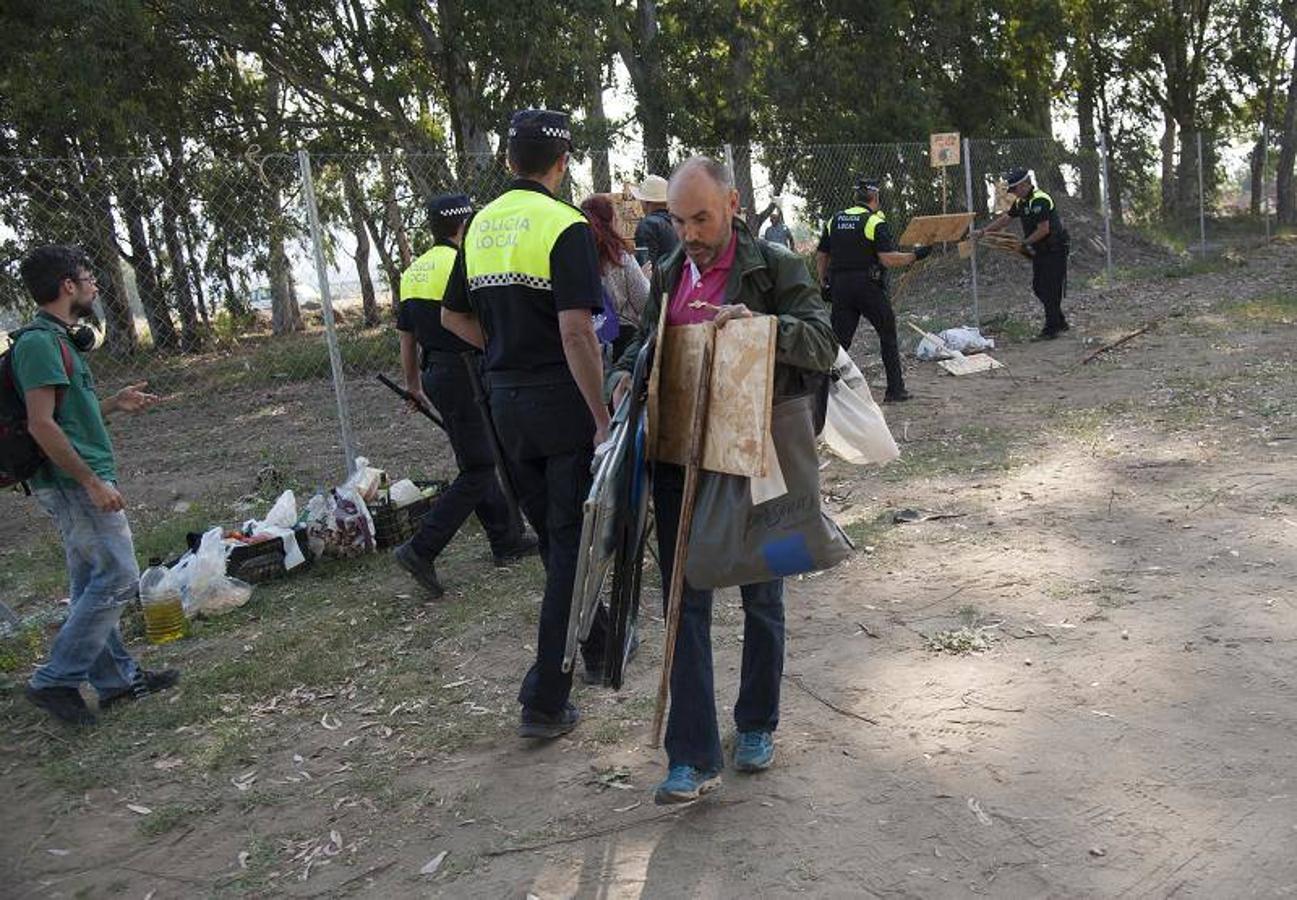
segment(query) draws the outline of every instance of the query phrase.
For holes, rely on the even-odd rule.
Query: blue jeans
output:
[[[671,701],[664,744],[670,765],[689,765],[704,771],[720,770],[724,763],[715,706],[711,631],[712,591],[692,589],[685,583],[670,684]],[[786,644],[782,579],[740,586],[744,617],[744,638],[738,699],[733,709],[738,731],[774,731],[778,725],[781,682]],[[682,502],[683,468],[659,463],[654,471],[654,502],[665,607]]]
[[[101,697],[129,689],[138,667],[124,645],[117,625],[124,607],[137,594],[139,573],[131,533],[124,511],[104,513],[95,507],[84,488],[79,486],[38,488],[34,492],[42,507],[52,516],[63,540],[70,581],[70,614],[53,641],[49,661],[35,670],[29,682],[33,688],[76,687],[88,680]]]

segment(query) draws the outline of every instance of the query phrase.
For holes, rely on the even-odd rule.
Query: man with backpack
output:
[[[116,411],[140,412],[160,399],[143,391],[144,383],[128,386],[102,402],[95,394],[93,378],[84,355],[95,347],[95,331],[79,321],[92,315],[97,288],[90,260],[79,248],[53,245],[34,248],[20,264],[21,278],[40,308],[32,322],[11,335],[11,347],[0,363],[0,386],[8,410],[18,401],[26,422],[7,420],[0,475],[23,480],[55,522],[64,545],[70,580],[70,613],[52,644],[47,662],[34,671],[25,693],[31,702],[63,721],[84,726],[97,720],[80,695],[79,686],[88,680],[98,695],[100,709],[149,695],[178,683],[178,670],[149,671],[140,667],[125,648],[117,625],[124,606],[137,595],[139,572],[122,496],[117,488],[117,467],[104,416]],[[45,459],[29,472],[36,450]]]

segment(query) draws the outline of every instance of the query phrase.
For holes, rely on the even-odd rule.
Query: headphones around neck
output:
[[[97,349],[100,344],[100,334],[92,325],[82,323],[70,324],[55,316],[42,310],[37,312],[38,316],[55,324],[62,329],[70,343],[80,352],[87,353]]]

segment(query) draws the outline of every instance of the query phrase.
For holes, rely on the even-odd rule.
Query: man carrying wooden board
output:
[[[860,178],[855,187],[858,204],[836,213],[825,228],[818,245],[816,257],[820,282],[832,284],[832,325],[839,344],[849,351],[862,314],[878,334],[887,383],[884,402],[901,402],[908,399],[900,357],[895,316],[888,294],[887,269],[905,266],[926,258],[932,250],[926,246],[915,246],[911,252],[899,251],[884,213],[880,209],[880,184],[875,179]]]
[[[1070,328],[1061,308],[1066,289],[1069,240],[1051,195],[1035,187],[1028,169],[1017,167],[1004,175],[1008,190],[1015,198],[1013,205],[983,229],[971,232],[974,239],[1002,230],[1015,218],[1021,220],[1023,232],[1022,252],[1032,260],[1033,275],[1032,290],[1044,308],[1045,322],[1039,338],[1050,341]]]
[[[837,349],[827,310],[802,261],[789,250],[757,239],[737,216],[739,201],[729,170],[712,159],[697,156],[681,164],[670,180],[667,209],[683,245],[663,258],[653,274],[653,287],[637,333],[608,378],[616,403],[627,388],[630,371],[650,323],[658,322],[662,297],[668,296],[667,325],[683,325],[711,321],[720,329],[730,320],[759,315],[778,316],[774,386],[775,401],[815,391],[834,360]],[[654,792],[658,804],[688,803],[719,786],[724,762],[715,705],[710,627],[713,593],[684,586],[670,685],[671,702],[665,740],[669,773]],[[773,762],[784,653],[783,582],[775,580],[740,587],[745,618],[743,659],[738,698],[734,706],[736,736],[734,766],[739,772],[761,772]],[[665,583],[669,583],[681,513],[684,473],[680,466],[658,463],[654,472],[654,497],[660,562]]]

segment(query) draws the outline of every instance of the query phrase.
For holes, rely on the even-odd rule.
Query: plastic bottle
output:
[[[146,635],[150,643],[161,644],[182,638],[187,635],[187,624],[180,593],[169,577],[169,571],[156,560],[151,560],[152,565],[142,573],[139,582],[139,593],[144,616]]]

